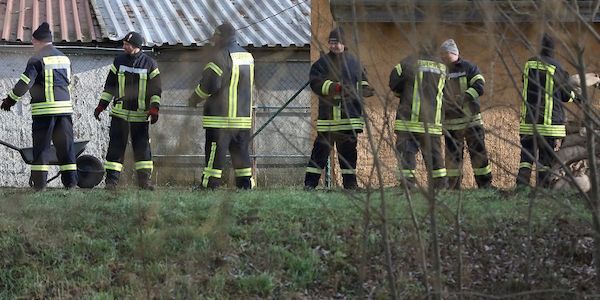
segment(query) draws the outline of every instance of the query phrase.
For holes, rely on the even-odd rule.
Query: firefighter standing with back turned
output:
[[[432,41],[423,41],[418,55],[412,55],[406,58],[392,70],[390,76],[389,87],[399,99],[399,103],[394,127],[396,132],[396,149],[403,179],[402,184],[407,184],[408,188],[415,188],[416,180],[415,176],[416,162],[416,155],[420,148],[426,165],[431,174],[433,187],[440,189],[446,187],[446,171],[441,149],[443,90],[447,73],[445,65],[437,61],[433,55],[435,47]]]
[[[25,70],[14,88],[3,101],[0,108],[7,111],[29,90],[31,97],[33,148],[33,162],[31,166],[31,179],[35,190],[42,190],[46,188],[51,146],[51,140],[54,144],[61,174],[61,180],[66,189],[74,188],[77,184],[77,170],[73,142],[73,126],[71,117],[73,110],[70,96],[71,66],[69,58],[52,45],[52,35],[48,23],[44,22],[33,33],[32,42],[36,53],[29,59]]]
[[[235,29],[230,23],[223,23],[216,28],[212,38],[214,45],[213,52],[203,70],[202,77],[194,92],[189,100],[191,106],[195,106],[199,103],[206,100],[204,107],[203,126],[206,130],[205,150],[206,158],[206,164],[202,174],[201,187],[212,189],[219,187],[222,183],[222,175],[226,160],[226,155],[229,150],[234,170],[236,187],[242,189],[250,189],[254,187],[249,150],[249,144],[251,139],[254,68],[254,58],[250,53],[237,44]]]
[[[445,132],[445,141],[446,151],[445,158],[449,189],[460,189],[462,178],[464,144],[466,140],[472,163],[475,180],[479,188],[486,188],[491,187],[492,177],[491,170],[485,145],[485,135],[480,110],[480,98],[484,92],[485,79],[476,65],[460,57],[458,48],[454,40],[450,39],[442,43],[441,47],[442,57],[448,68],[448,73],[444,93],[444,102],[445,118],[443,125]]]
[[[328,45],[330,52],[324,55],[311,66],[310,75],[310,85],[313,92],[319,96],[317,127],[317,135],[306,171],[305,180],[305,189],[312,190],[318,185],[321,174],[326,165],[329,155],[334,144],[337,148],[344,189],[354,189],[358,188],[356,176],[357,150],[357,134],[363,131],[364,121],[362,114],[363,104],[363,97],[373,96],[374,92],[370,86],[365,75],[364,70],[356,58],[345,50],[345,42],[341,28],[335,28],[329,35]]]
[[[545,34],[542,39],[540,55],[529,59],[524,66],[523,77],[523,89],[519,131],[521,147],[521,158],[516,183],[518,187],[529,185],[533,165],[536,156],[540,157],[537,163],[537,185],[541,187],[550,187],[549,173],[554,157],[554,150],[557,145],[558,140],[566,136],[566,129],[565,124],[566,118],[562,102],[572,102],[575,98],[575,94],[568,86],[568,74],[554,57],[554,42],[551,36]]]
[[[161,96],[161,88],[160,73],[156,61],[141,51],[144,41],[142,36],[136,32],[129,32],[123,40],[123,48],[125,53],[116,57],[110,69],[99,103],[94,112],[94,116],[99,120],[100,113],[105,110],[112,101],[111,122],[109,134],[110,138],[105,164],[106,174],[105,184],[107,189],[115,189],[119,181],[120,174],[123,168],[123,162],[129,134],[131,134],[131,138],[139,188],[149,190],[154,189],[150,181],[153,165],[150,143],[148,116],[152,125],[158,121]]]

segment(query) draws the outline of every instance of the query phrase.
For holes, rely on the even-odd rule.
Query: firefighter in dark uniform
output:
[[[130,134],[132,143],[138,182],[140,189],[154,190],[150,180],[153,167],[149,134],[149,123],[154,124],[158,121],[161,96],[161,84],[160,73],[156,61],[141,51],[144,40],[138,32],[129,32],[123,40],[123,48],[125,53],[116,57],[110,68],[99,103],[93,115],[99,120],[100,113],[106,109],[112,101],[111,120],[109,135],[110,139],[105,163],[106,175],[105,183],[107,189],[116,189],[123,166],[124,155]]]
[[[317,186],[334,143],[337,149],[344,189],[357,189],[356,173],[357,153],[357,134],[362,132],[364,126],[363,111],[363,97],[371,97],[374,93],[368,82],[363,68],[355,57],[345,50],[342,28],[332,30],[329,36],[328,45],[330,52],[324,55],[311,66],[310,75],[310,85],[313,92],[319,96],[317,127],[317,135],[306,171],[305,180],[305,189],[310,190]]]
[[[46,188],[52,141],[56,150],[56,155],[60,164],[61,180],[64,186],[68,189],[77,186],[77,170],[73,142],[73,126],[71,117],[73,110],[70,94],[71,72],[70,59],[52,45],[52,35],[48,23],[44,22],[33,33],[32,42],[36,53],[29,59],[25,70],[14,88],[3,101],[1,109],[8,111],[29,90],[31,97],[33,148],[33,162],[31,166],[31,179],[35,190],[42,190]]]
[[[424,42],[419,54],[410,56],[401,61],[390,73],[389,87],[399,99],[399,103],[394,127],[396,134],[396,149],[401,170],[402,183],[407,184],[408,188],[415,188],[416,153],[421,149],[424,160],[433,182],[434,188],[446,188],[446,171],[441,149],[443,91],[447,73],[446,66],[434,58],[432,54],[434,48],[433,44]]]
[[[460,189],[462,179],[464,144],[466,140],[471,159],[475,180],[479,188],[486,188],[491,187],[492,178],[491,169],[485,144],[485,136],[480,109],[480,102],[479,98],[483,95],[485,80],[477,66],[459,56],[459,50],[454,40],[450,39],[441,44],[442,58],[446,64],[448,71],[444,94],[444,101],[445,119],[443,123],[446,149],[445,158],[449,189]]]
[[[549,170],[553,162],[554,153],[558,140],[566,136],[566,118],[562,102],[572,102],[575,98],[575,94],[568,85],[568,74],[554,57],[554,41],[550,36],[544,35],[542,41],[542,48],[539,56],[531,58],[525,64],[523,74],[523,102],[521,108],[519,129],[521,148],[521,158],[516,182],[518,187],[529,185],[532,169],[536,156],[540,157],[536,163],[537,177],[537,185],[541,187],[548,187],[550,183]]]
[[[235,185],[241,189],[250,189],[254,187],[249,149],[251,137],[253,95],[254,83],[254,58],[250,53],[237,44],[235,29],[230,23],[224,23],[216,28],[212,38],[214,46],[209,61],[204,67],[201,79],[190,99],[190,105],[195,106],[199,103],[206,100],[204,107],[203,126],[206,130],[205,150],[206,158],[206,164],[202,174],[201,187],[213,189],[219,187],[222,183],[222,174],[226,161],[226,155],[229,150],[235,175]]]

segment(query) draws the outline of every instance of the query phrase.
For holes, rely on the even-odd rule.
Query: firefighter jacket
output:
[[[523,73],[523,88],[522,95],[523,101],[521,107],[520,122],[519,131],[521,135],[531,135],[538,134],[542,136],[555,137],[562,137],[566,136],[566,130],[565,126],[566,118],[562,102],[572,102],[575,98],[575,94],[567,85],[568,74],[554,58],[547,56],[541,56],[532,58],[526,62]]]
[[[459,57],[459,60],[447,66],[448,70],[444,93],[444,105],[445,117],[443,123],[444,128],[448,130],[460,130],[478,125],[483,125],[480,110],[480,98],[484,92],[485,79],[481,74],[479,68],[474,64]]]
[[[362,94],[359,94],[359,86],[367,87],[369,84],[364,71],[357,59],[352,55],[346,52],[339,54],[331,52],[324,55],[311,66],[309,77],[311,90],[319,96],[317,127],[318,132],[350,131],[357,132],[362,132],[364,125],[364,120],[362,115],[363,105]],[[332,85],[341,85],[341,90],[339,94],[332,95]]]
[[[442,113],[443,91],[447,73],[445,65],[431,58],[418,58],[411,56],[404,60],[393,69],[390,75],[389,87],[399,99],[399,103],[394,127],[395,131],[419,133],[428,133],[434,135],[442,135]]]
[[[234,41],[232,41],[216,48],[216,52],[205,66],[202,74],[202,78],[195,90],[195,94],[201,98],[207,100],[204,106],[203,128],[237,129],[250,129],[252,125],[252,113],[254,81],[254,57]]]
[[[13,90],[9,92],[8,96],[15,101],[19,101],[24,94],[29,90],[31,97],[31,104],[32,116],[45,116],[68,115],[72,114],[73,110],[70,95],[71,66],[69,58],[52,45],[47,45],[30,58],[27,64],[26,69],[15,86]]]
[[[123,54],[116,57],[110,68],[100,102],[105,108],[112,100],[113,104],[111,116],[120,118],[129,122],[147,122],[148,117],[147,113],[151,107],[159,108],[162,92],[160,74],[156,61],[146,54],[141,51],[133,55]]]

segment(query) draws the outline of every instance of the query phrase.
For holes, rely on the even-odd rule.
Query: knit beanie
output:
[[[52,42],[52,32],[51,32],[49,24],[47,22],[43,22],[33,33],[32,36],[37,40],[44,42]]]
[[[225,39],[231,38],[235,36],[235,29],[231,24],[226,22],[216,27],[214,35],[219,35]]]
[[[343,44],[344,42],[344,35],[343,31],[341,27],[337,27],[330,32],[328,41],[331,43],[338,42]]]
[[[132,31],[125,35],[125,36],[123,39],[123,41],[127,42],[133,46],[137,48],[141,48],[142,47],[144,43],[144,39],[143,38],[139,33],[135,32]]]
[[[444,41],[441,46],[441,50],[443,51],[457,55],[459,55],[459,51],[457,46],[454,40],[452,39],[447,39],[449,40]]]

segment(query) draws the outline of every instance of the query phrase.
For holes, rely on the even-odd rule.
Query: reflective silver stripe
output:
[[[119,72],[126,72],[138,74],[147,74],[149,70],[140,68],[135,68],[123,65],[120,65],[119,68]]]
[[[453,73],[448,73],[447,76],[450,80],[451,79],[458,78],[462,76],[466,76],[466,72],[451,72]]]

